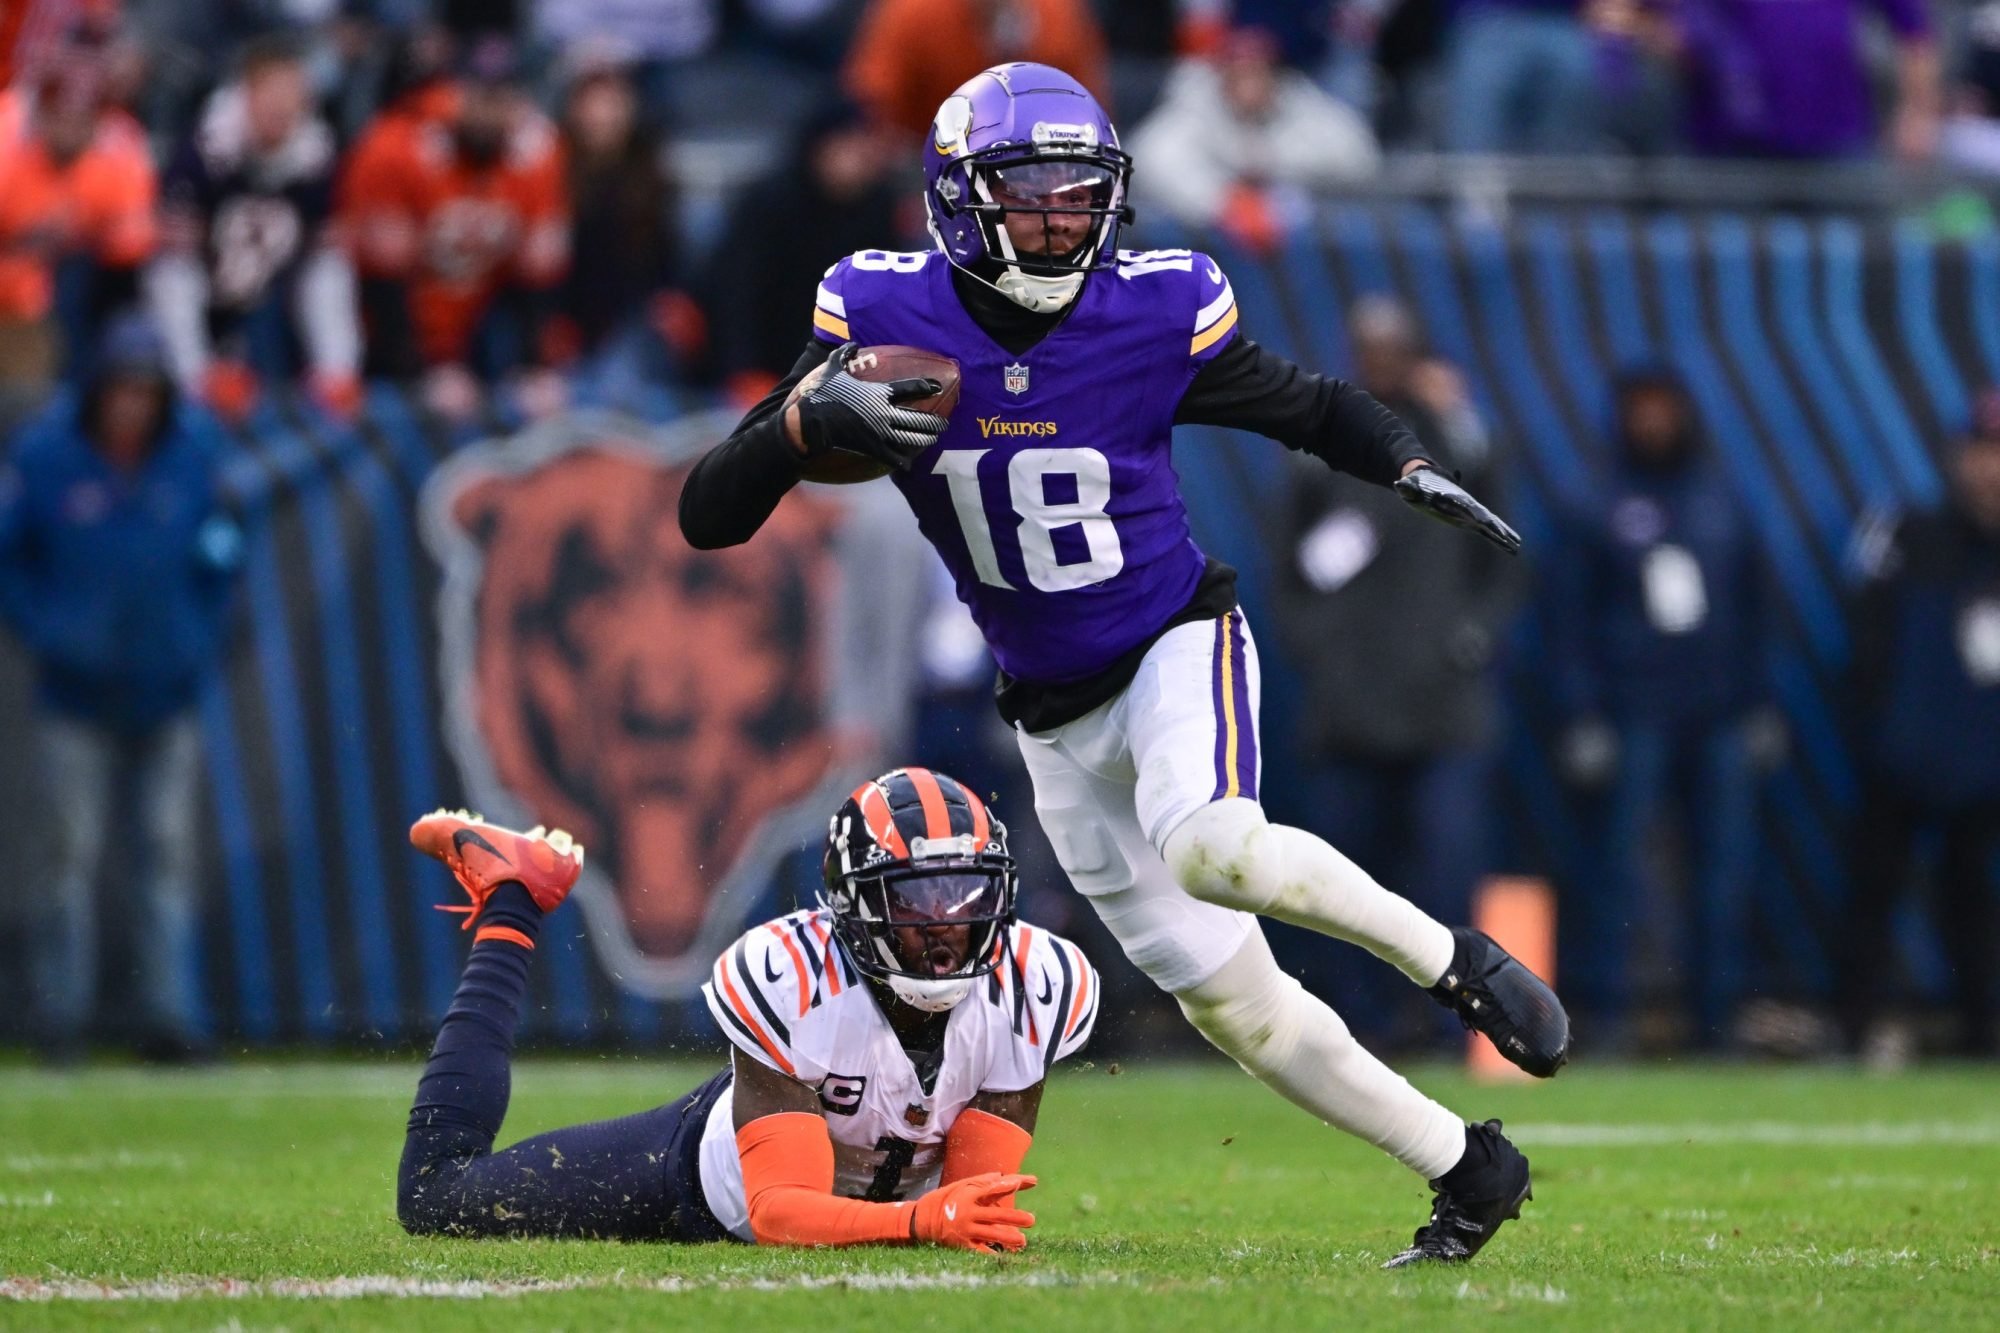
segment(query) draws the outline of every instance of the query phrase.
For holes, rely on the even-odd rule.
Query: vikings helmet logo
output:
[[[935,118],[932,137],[934,150],[941,156],[947,157],[965,152],[972,116],[972,104],[968,98],[954,94],[943,102]]]

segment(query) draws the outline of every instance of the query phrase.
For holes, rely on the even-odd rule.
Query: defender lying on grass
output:
[[[1022,1173],[1048,1068],[1084,1046],[1097,1014],[1098,978],[1076,946],[1015,918],[1016,877],[1004,830],[972,791],[942,773],[899,768],[858,788],[831,821],[823,866],[827,891],[818,910],[797,912],[752,929],[718,960],[704,994],[733,1050],[731,1066],[675,1102],[620,1119],[559,1129],[493,1152],[509,1097],[512,1040],[542,919],[564,901],[583,867],[583,849],[559,831],[518,834],[459,812],[429,814],[412,827],[412,842],[447,865],[473,900],[474,947],[417,1089],[398,1177],[398,1217],[413,1234],[560,1236],[691,1242],[736,1239],[774,1245],[933,1244],[971,1249],[1022,1250],[1034,1218],[1014,1202],[1036,1179]]]

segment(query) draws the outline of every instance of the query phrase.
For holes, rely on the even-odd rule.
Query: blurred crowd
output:
[[[151,1044],[166,1054],[199,1052],[190,981],[198,685],[218,660],[244,543],[216,490],[222,433],[276,397],[350,420],[373,381],[398,381],[447,423],[504,409],[528,420],[667,383],[752,402],[792,364],[806,333],[806,295],[828,264],[856,248],[925,245],[910,166],[938,102],[979,67],[1017,57],[1062,65],[1108,101],[1136,158],[1141,215],[1215,231],[1260,254],[1309,221],[1312,195],[1366,181],[1407,151],[1926,161],[2000,173],[2000,1],[1943,7],[1916,0],[281,0],[7,0],[0,16],[0,421],[13,437],[0,485],[0,615],[37,665],[37,782],[53,800],[56,873],[35,938],[37,1030],[52,1054],[75,1049],[94,1001],[95,878],[134,819],[148,868],[136,935]],[[1791,739],[1757,669],[1774,631],[1750,522],[1707,454],[1693,402],[1668,366],[1632,366],[1619,381],[1597,488],[1560,517],[1564,544],[1529,588],[1518,566],[1310,469],[1296,478],[1275,543],[1278,631],[1305,677],[1306,821],[1442,919],[1461,920],[1493,851],[1501,648],[1524,605],[1545,599],[1559,769],[1588,844],[1564,875],[1562,984],[1601,1050],[1634,1044],[1635,963],[1664,901],[1680,904],[1673,978],[1694,1044],[1724,1048],[1741,1032],[1759,791]],[[1863,886],[1841,932],[1838,1018],[1848,1045],[1867,1046],[1894,996],[1878,948],[1917,857],[1942,867],[1960,1048],[1990,1054],[2000,775],[2000,729],[2000,395],[1988,395],[1952,455],[1953,500],[1942,510],[1872,527],[1856,557],[1850,728],[1865,787],[1851,855]],[[1351,375],[1401,414],[1440,458],[1504,510],[1506,461],[1453,367],[1427,353],[1400,305],[1373,297],[1350,312]],[[1020,778],[986,700],[985,652],[941,591],[920,704],[935,761]],[[1346,1011],[1378,1040],[1437,1040],[1386,988]],[[1436,622],[1411,635],[1408,608],[1421,600]]]
[[[0,425],[82,373],[108,313],[142,305],[159,324],[177,387],[236,419],[275,386],[303,386],[326,412],[351,415],[368,378],[414,380],[438,415],[469,419],[496,393],[530,417],[559,409],[579,382],[611,393],[650,381],[715,386],[749,397],[790,364],[800,293],[831,259],[860,244],[922,243],[907,164],[938,103],[964,76],[1003,58],[1037,58],[1073,71],[1110,103],[1141,165],[1134,190],[1143,215],[1227,231],[1241,245],[1264,250],[1304,219],[1309,194],[1371,177],[1396,152],[1633,153],[1846,160],[1881,155],[2000,169],[2000,3],[1930,9],[1923,0],[944,0],[8,0],[0,32]]]
[[[1860,528],[1848,569],[1848,615],[1856,645],[1837,704],[1862,788],[1843,853],[1854,887],[1831,923],[1810,923],[1834,956],[1830,1010],[1789,1010],[1757,999],[1758,902],[1772,899],[1760,812],[1793,744],[1770,669],[1785,633],[1753,520],[1715,455],[1688,388],[1671,366],[1634,364],[1619,376],[1591,480],[1562,501],[1555,542],[1532,561],[1529,588],[1518,563],[1399,513],[1396,499],[1301,465],[1290,487],[1288,520],[1273,533],[1277,627],[1304,681],[1302,819],[1441,920],[1467,920],[1482,880],[1523,857],[1497,823],[1509,782],[1499,772],[1502,682],[1512,672],[1536,677],[1550,701],[1544,731],[1581,845],[1556,861],[1560,991],[1595,1052],[1613,1057],[1668,1046],[1711,1052],[1854,1053],[1893,1066],[1923,1046],[1986,1059],[2000,1052],[2000,994],[1986,965],[2000,922],[2000,388],[1980,393],[1963,434],[1944,445],[1947,498],[1936,510],[1882,515]],[[1508,468],[1451,364],[1425,353],[1410,315],[1390,298],[1366,297],[1349,315],[1357,381],[1395,409],[1439,460],[1505,506]],[[1435,1014],[1413,1005],[1388,969],[1363,964],[1350,972],[1355,1029],[1390,1043],[1435,1043]],[[1895,927],[1914,903],[1923,904],[1945,959],[1943,1020],[1925,1028]],[[1507,662],[1508,629],[1530,605],[1542,630],[1532,660]]]

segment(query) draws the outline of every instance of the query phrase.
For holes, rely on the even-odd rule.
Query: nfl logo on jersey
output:
[[[1029,385],[1029,367],[1024,363],[1014,363],[1003,366],[1003,385],[1008,393],[1018,395],[1026,392]]]

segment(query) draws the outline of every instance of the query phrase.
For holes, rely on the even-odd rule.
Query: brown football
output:
[[[848,372],[861,380],[880,383],[909,378],[931,378],[942,386],[940,392],[927,398],[906,402],[905,407],[943,417],[948,416],[960,399],[960,371],[955,359],[903,345],[883,345],[858,349],[847,363]],[[801,474],[805,480],[826,484],[854,484],[887,476],[892,468],[875,460],[839,449],[807,461]],[[794,396],[810,390],[824,373],[824,365],[809,374],[794,391]]]

